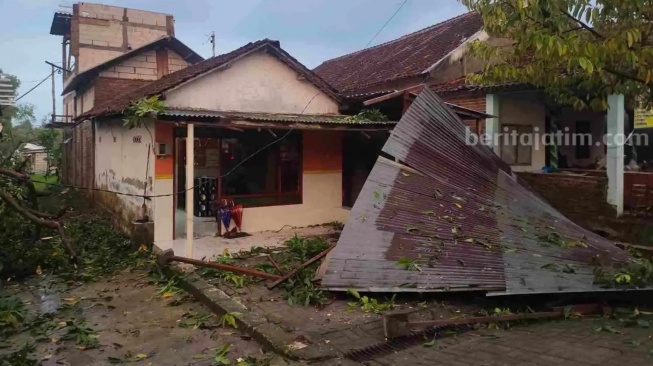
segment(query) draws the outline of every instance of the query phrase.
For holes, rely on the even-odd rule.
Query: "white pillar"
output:
[[[194,221],[194,191],[192,188],[194,184],[194,125],[191,123],[187,123],[186,155],[186,245],[185,256],[188,258],[193,258],[193,239],[194,229],[193,225]]]
[[[496,140],[499,132],[500,132],[499,111],[499,96],[496,94],[486,94],[486,113],[490,115],[497,116],[493,118],[487,118],[485,132],[489,139],[487,144],[492,147],[493,151],[498,155],[500,155],[500,141]]]
[[[623,94],[608,95],[607,130],[607,160],[608,192],[607,199],[608,203],[616,207],[618,217],[623,213],[624,177],[624,146],[625,136],[624,131],[625,107]]]

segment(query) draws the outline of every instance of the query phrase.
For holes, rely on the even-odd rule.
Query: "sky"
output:
[[[211,57],[211,46],[207,41],[207,35],[214,31],[216,35],[216,54],[228,52],[249,42],[265,38],[279,40],[283,48],[309,68],[314,68],[323,61],[362,49],[400,6],[404,0],[165,0],[96,0],[105,4],[172,14],[175,19],[175,35],[183,42],[204,57]],[[61,56],[61,37],[50,35],[49,31],[54,11],[72,11],[73,0],[0,0],[0,68],[4,72],[18,76],[22,83],[18,95],[25,93],[51,72],[45,60],[60,64]],[[408,0],[401,10],[374,40],[370,46],[376,45],[429,26],[466,12],[466,8],[457,0]],[[37,123],[52,111],[51,81],[49,80],[19,101],[34,104]],[[61,111],[62,76],[58,75],[56,80],[57,110]]]

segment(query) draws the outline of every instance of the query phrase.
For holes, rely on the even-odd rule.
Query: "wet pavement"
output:
[[[72,288],[44,279],[3,289],[3,294],[12,293],[27,303],[30,313],[25,323],[34,326],[4,340],[0,354],[6,354],[37,338],[35,357],[41,360],[43,365],[104,365],[134,362],[153,365],[213,365],[217,350],[231,343],[227,357],[235,364],[237,359],[251,356],[260,360],[266,358],[258,344],[229,326],[219,327],[219,319],[200,304],[189,299],[180,302],[181,295],[157,294],[158,288],[143,271],[132,272],[125,271],[114,277]],[[99,347],[83,350],[74,340],[61,340],[65,333],[61,322],[72,321],[77,322],[81,320],[98,335]],[[33,322],[35,314],[51,313],[51,318],[46,318],[53,329],[43,331],[47,326]]]

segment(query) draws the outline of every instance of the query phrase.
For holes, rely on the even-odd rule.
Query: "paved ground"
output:
[[[178,296],[162,297],[157,296],[157,287],[151,283],[147,275],[140,271],[132,273],[125,271],[114,277],[82,285],[71,290],[41,285],[14,287],[8,291],[28,302],[32,314],[53,311],[52,325],[72,319],[84,319],[87,325],[98,335],[99,347],[80,351],[74,340],[61,341],[64,331],[55,329],[43,333],[31,328],[7,339],[0,354],[10,351],[27,342],[33,342],[35,334],[43,340],[36,342],[36,356],[43,361],[42,365],[106,365],[123,362],[127,363],[140,361],[143,365],[213,365],[217,349],[228,344],[232,345],[228,356],[235,365],[235,359],[249,355],[261,359],[265,357],[257,344],[230,327],[223,328],[217,325],[219,321],[202,304],[189,300],[175,306],[171,306]],[[201,329],[196,327],[200,322],[205,323],[210,329]]]
[[[364,363],[371,366],[405,365],[418,366],[437,366],[441,365],[454,366],[546,365],[567,366],[613,365],[618,366],[653,365],[653,330],[636,327],[624,328],[614,321],[584,319],[563,321],[543,322],[516,327],[508,331],[476,331],[435,341],[435,346],[428,348],[420,345]],[[622,335],[603,331],[599,333],[593,329],[611,323]]]
[[[211,236],[196,237],[193,242],[193,258],[209,260],[215,256],[223,254],[226,249],[233,254],[242,251],[248,251],[255,247],[277,247],[282,246],[284,242],[296,235],[300,237],[323,236],[328,236],[334,232],[333,227],[327,225],[319,226],[300,228],[295,228],[291,227],[283,228],[279,231],[269,231],[254,233],[250,236],[241,238],[227,239]],[[186,239],[183,238],[170,241],[155,242],[154,245],[161,250],[173,249],[176,255],[185,256]]]

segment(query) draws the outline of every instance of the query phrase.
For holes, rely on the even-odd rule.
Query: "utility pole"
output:
[[[55,66],[51,64],[51,74],[52,94],[52,116],[51,121],[52,125],[55,121],[56,117],[56,103],[55,82]]]
[[[215,31],[212,31],[210,36],[209,39],[209,40],[212,45],[212,56],[215,57]]]

